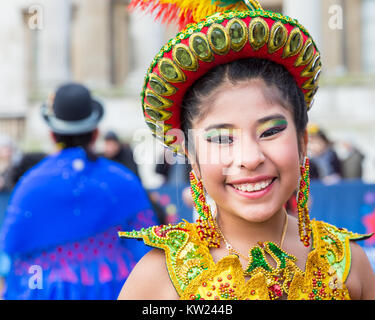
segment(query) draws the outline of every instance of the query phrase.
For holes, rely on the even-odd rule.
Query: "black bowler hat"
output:
[[[53,98],[42,106],[42,115],[52,131],[58,134],[68,135],[83,134],[92,131],[96,128],[104,113],[103,106],[97,101],[92,98],[89,90],[82,85],[74,83],[68,83],[58,88]]]

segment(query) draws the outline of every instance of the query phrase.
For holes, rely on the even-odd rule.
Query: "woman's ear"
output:
[[[199,167],[196,163],[195,165],[191,165],[195,175],[198,180],[202,180],[202,178],[201,174],[199,170]]]
[[[195,153],[192,152],[192,150],[189,152],[184,143],[182,146],[183,153],[188,160],[198,180],[201,180],[201,176],[200,172],[199,167]]]
[[[306,128],[301,138],[300,139],[300,154],[302,158],[302,159],[307,156],[307,150],[308,142],[309,138],[307,129]]]

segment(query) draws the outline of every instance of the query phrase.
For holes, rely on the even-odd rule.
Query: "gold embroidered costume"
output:
[[[267,251],[277,263],[277,269],[283,270],[282,276],[286,274],[282,287],[278,288],[278,282],[271,281],[269,276],[274,269],[268,264],[266,255],[257,254],[258,246],[251,248],[249,255],[253,254],[250,260],[249,267],[253,266],[250,279],[246,281],[240,261],[236,255],[229,255],[215,263],[209,251],[208,242],[200,240],[196,224],[185,221],[175,225],[168,225],[156,226],[138,231],[124,232],[119,232],[120,237],[142,239],[149,246],[165,250],[167,269],[172,282],[181,299],[204,300],[266,300],[273,299],[275,290],[282,290],[286,293],[289,300],[349,300],[350,296],[345,284],[350,271],[351,259],[350,240],[366,239],[370,235],[362,235],[338,228],[323,222],[312,220],[311,224],[312,230],[312,249],[308,256],[305,266],[305,270],[300,270],[295,264],[295,257],[287,254],[270,241],[262,244],[268,248],[262,252]]]

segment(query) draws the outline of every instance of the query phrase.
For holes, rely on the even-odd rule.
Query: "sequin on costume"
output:
[[[345,229],[340,229],[327,223],[311,220],[313,248],[309,254],[305,266],[305,271],[300,270],[294,263],[295,258],[283,251],[279,253],[279,248],[271,242],[263,244],[271,251],[275,251],[273,257],[280,264],[278,268],[285,269],[290,268],[293,272],[289,274],[290,278],[283,282],[288,289],[278,288],[270,282],[266,272],[260,271],[259,261],[253,260],[254,268],[249,264],[248,270],[251,275],[250,280],[246,281],[241,263],[236,255],[229,255],[215,263],[209,251],[208,242],[200,240],[197,229],[197,225],[184,221],[176,225],[169,225],[155,226],[138,231],[124,232],[119,232],[119,237],[143,239],[146,244],[152,247],[164,249],[168,271],[172,282],[182,300],[258,300],[264,300],[275,299],[275,290],[282,290],[287,293],[287,299],[292,300],[349,300],[350,296],[345,284],[347,278],[349,274],[351,262],[350,240],[361,240],[370,236],[353,233]],[[269,266],[267,262],[263,266]],[[257,250],[256,247],[250,250]]]

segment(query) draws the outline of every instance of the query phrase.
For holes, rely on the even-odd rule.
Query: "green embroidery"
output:
[[[272,242],[264,242],[260,248],[260,246],[256,246],[250,249],[249,254],[250,261],[248,266],[245,272],[250,275],[256,269],[260,268],[270,273],[274,272],[278,269],[285,269],[288,259],[292,262],[297,260],[294,256],[288,254],[277,246],[277,245]],[[272,257],[277,263],[276,269],[272,268],[269,264],[266,259],[265,252],[269,253]]]
[[[261,248],[256,246],[250,250],[249,255],[250,260],[248,268],[247,267],[246,272],[250,274],[253,271],[258,268],[261,268],[269,272],[273,271],[272,270],[265,258],[264,252]]]
[[[279,248],[278,246],[271,242],[267,242],[267,245],[273,258],[277,261],[278,265],[278,267],[282,269],[286,267],[287,261],[288,260],[292,261],[296,261],[296,258],[293,256],[288,254],[284,251]]]
[[[327,260],[330,266],[335,269],[338,277],[344,282],[345,282],[350,271],[351,263],[351,257],[350,240],[359,240],[366,239],[372,235],[363,235],[356,233],[351,232],[344,228],[338,228],[332,225],[322,222],[321,223],[323,229],[320,229],[320,239],[322,243],[321,247],[324,247],[326,252],[324,256]]]
[[[166,252],[165,253],[169,274],[173,283],[181,295],[189,283],[210,266],[206,258],[207,254],[199,244],[199,239],[194,237],[195,232],[194,225],[184,222],[176,225],[160,226],[155,226],[137,231],[123,232],[119,232],[119,237],[134,238],[139,238],[143,239],[146,245],[162,249]]]

